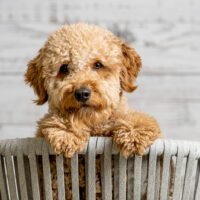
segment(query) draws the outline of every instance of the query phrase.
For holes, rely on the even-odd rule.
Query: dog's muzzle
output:
[[[75,90],[75,97],[77,101],[85,103],[83,102],[86,102],[88,100],[89,100],[91,93],[91,91],[87,88],[82,87],[80,88]]]

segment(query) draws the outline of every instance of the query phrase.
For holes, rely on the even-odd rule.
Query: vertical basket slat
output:
[[[194,198],[196,200],[200,199],[200,160],[198,160],[197,165],[196,181],[195,185]]]
[[[104,147],[105,138],[103,137],[97,137],[96,151],[97,152],[102,155],[103,155]]]
[[[18,168],[19,180],[19,188],[21,196],[21,199],[26,200],[28,200],[28,195],[27,186],[25,174],[24,158],[23,155],[23,143],[20,139],[19,144],[17,151],[17,164]]]
[[[30,167],[31,177],[32,190],[33,194],[33,200],[40,200],[40,192],[39,187],[38,172],[36,159],[36,155],[30,155],[29,158]]]
[[[128,183],[127,188],[127,200],[132,200],[133,198],[133,189],[134,183],[133,185],[134,181],[134,157],[130,157],[127,161],[127,168],[128,172],[127,170],[128,175],[128,179],[127,182],[128,180],[127,185]]]
[[[49,147],[45,141],[42,146],[42,158],[43,174],[44,184],[45,198],[49,200],[53,200],[52,193],[52,188],[51,177],[50,164],[49,157],[49,153],[48,149]]]
[[[79,178],[78,163],[78,154],[76,153],[71,159],[71,168],[72,184],[72,200],[78,200],[80,199],[79,194]]]
[[[190,151],[187,163],[186,172],[184,183],[183,192],[183,200],[187,200],[190,199],[191,186],[192,178],[194,177],[192,177],[195,165],[195,156],[196,158],[195,148],[191,146],[190,149]]]
[[[63,158],[63,154],[59,154],[61,155],[56,155],[56,167],[57,173],[58,189],[58,200],[62,200],[65,199],[65,190],[64,175],[64,167]]]
[[[111,162],[112,154],[112,140],[109,138],[105,138],[103,160],[103,165],[101,171],[102,174],[103,172],[102,189],[102,199],[107,200],[112,200],[112,168]]]
[[[184,156],[184,150],[179,144],[178,146],[178,150],[176,164],[175,172],[174,183],[173,195],[173,199],[180,199],[181,195],[181,192],[183,188],[182,176],[181,176],[183,164]]]
[[[155,196],[154,198],[155,192],[155,186],[156,170],[156,164],[157,158],[156,143],[154,143],[150,148],[149,163],[148,176],[148,180],[147,195],[147,199],[150,200],[155,200]]]
[[[0,181],[1,179],[0,184],[0,191],[2,199],[8,200],[8,196],[6,186],[6,176],[4,168],[5,168],[3,158],[4,157],[0,155]]]
[[[115,200],[119,200],[119,155],[115,155],[114,158],[114,198]]]
[[[105,195],[105,190],[103,189],[103,185],[105,181],[104,176],[104,153],[103,153],[104,149],[104,141],[106,141],[102,138],[98,138],[97,141],[97,149],[96,149],[97,151],[101,149],[103,150],[101,153],[102,153],[100,158],[101,160],[101,181],[102,193],[102,197],[106,196]],[[101,140],[102,139],[104,140]]]
[[[31,175],[29,158],[28,156],[24,156],[24,162],[25,176],[27,188],[28,196],[28,200],[33,200],[33,194],[32,189],[33,191],[32,186]]]
[[[142,200],[145,195],[146,197],[147,187],[147,183],[148,177],[147,179],[148,173],[148,155],[144,155],[146,156],[143,156],[142,161],[142,170],[141,174],[142,172],[141,176],[142,174],[141,181],[142,186],[141,191],[141,198]]]
[[[10,149],[10,142],[8,142],[6,146],[5,153],[5,157],[6,163],[7,173],[9,188],[10,195],[11,199],[13,199],[17,200],[18,198],[16,183],[14,171],[13,160]]]
[[[105,180],[104,179],[104,169],[103,171],[104,167],[104,153],[103,155],[104,149],[104,144],[105,140],[103,139],[106,139],[102,137],[98,137],[97,140],[96,151],[102,155],[100,157],[101,161],[100,165],[101,171],[101,185],[102,191],[101,189],[102,193],[102,197],[103,197],[106,195],[104,194],[105,190],[103,188],[103,184]]]
[[[14,174],[16,182],[14,183],[16,183],[16,187],[18,198],[19,199],[21,199],[21,194],[19,184],[19,177],[18,170],[19,172],[17,162],[17,158],[15,155],[13,158],[13,162],[14,166],[13,164],[14,170]]]
[[[126,200],[126,173],[127,159],[125,159],[123,155],[120,152],[119,157],[119,189],[118,187],[119,191],[119,200]]]
[[[134,168],[134,200],[140,200],[141,198],[141,175],[142,161],[142,157],[137,157],[139,156],[135,155]]]
[[[21,195],[19,183],[19,172],[18,174],[19,169],[18,171],[17,156],[12,154],[15,152],[15,153],[18,152],[18,149],[21,148],[21,144],[19,148],[19,141],[16,139],[15,138],[12,142],[11,147],[10,145],[10,150],[9,150],[12,156],[13,170],[15,181],[15,183],[17,194],[18,199],[21,199]]]
[[[17,159],[18,170],[19,178],[19,185],[21,197],[24,200],[28,200],[27,184],[26,183],[25,172],[24,163],[23,154],[20,152],[18,152]]]
[[[165,141],[164,144],[164,159],[163,163],[162,178],[161,186],[160,197],[161,200],[167,200],[168,196],[169,179],[170,175],[169,173],[170,171],[171,155],[171,143],[167,141]]]
[[[39,183],[38,172],[36,156],[35,152],[38,147],[35,147],[34,142],[35,141],[30,141],[29,152],[28,157],[30,166],[31,182],[32,190],[32,194],[33,200],[40,200],[40,192]],[[28,171],[28,167],[26,165],[26,167]]]
[[[159,200],[160,185],[160,168],[161,162],[160,157],[157,157],[156,167],[156,171],[155,184],[155,195],[154,196],[155,200]]]
[[[96,200],[96,177],[95,170],[96,152],[96,138],[94,137],[95,138],[90,138],[88,145],[86,156],[86,199],[89,200]]]

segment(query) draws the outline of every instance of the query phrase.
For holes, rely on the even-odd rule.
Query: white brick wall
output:
[[[28,1],[24,0],[0,0],[0,92],[0,138],[7,138],[33,136],[35,128],[35,121],[39,119],[47,110],[47,106],[38,107],[31,102],[34,97],[33,91],[24,84],[23,77],[27,62],[36,54],[37,50],[41,47],[49,33],[64,23],[70,23],[80,21],[85,21],[98,24],[112,30],[117,34],[132,44],[140,54],[143,60],[143,69],[139,77],[138,82],[139,88],[132,94],[128,94],[129,102],[131,106],[155,116],[159,122],[165,136],[169,138],[200,140],[200,66],[199,62],[200,48],[200,0],[127,0],[123,1],[119,0],[106,0],[102,1],[78,0],[69,1],[59,0]]]

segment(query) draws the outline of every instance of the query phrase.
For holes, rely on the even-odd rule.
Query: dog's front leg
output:
[[[37,136],[40,137],[45,137],[48,141],[53,149],[57,154],[64,153],[65,157],[71,157],[75,154],[74,153],[82,151],[89,138],[90,133],[88,128],[83,123],[79,122],[73,122],[75,121],[70,122],[69,120],[62,118],[56,115],[47,114],[45,117],[38,122],[38,129]]]
[[[162,137],[161,132],[159,126],[154,118],[147,115],[143,113],[135,112],[130,112],[128,113],[123,115],[118,118],[117,117],[113,131],[113,138],[115,142],[117,147],[122,153],[126,158],[134,153],[135,153],[139,156],[142,156],[145,152],[146,147],[150,146],[157,138],[161,138]]]

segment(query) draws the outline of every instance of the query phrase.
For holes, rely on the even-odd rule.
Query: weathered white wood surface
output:
[[[35,106],[32,101],[35,97],[32,90],[23,83],[23,76],[27,62],[36,55],[37,50],[42,46],[45,41],[48,34],[54,30],[62,24],[80,21],[85,21],[101,25],[111,30],[134,46],[143,59],[143,68],[137,82],[139,86],[137,90],[132,94],[128,94],[129,102],[131,106],[155,116],[160,124],[164,135],[168,138],[188,139],[195,140],[200,139],[200,66],[199,62],[200,48],[200,0],[129,0],[125,1],[117,0],[91,1],[87,0],[83,1],[73,0],[74,1],[38,0],[33,1],[17,0],[13,1],[9,0],[1,0],[0,3],[0,114],[0,139],[5,138],[25,137],[33,136],[36,128],[36,122],[47,110],[47,106]]]

